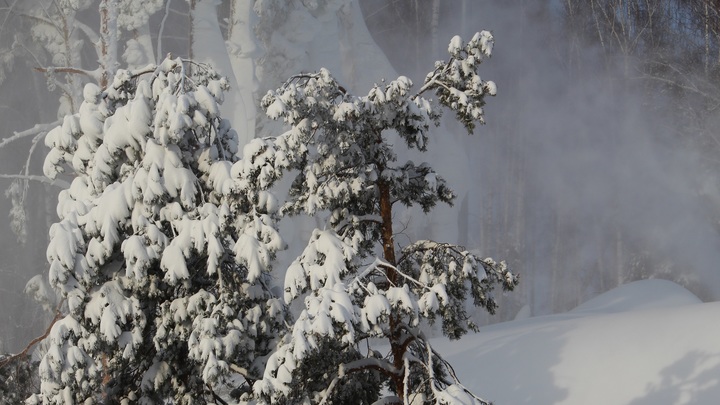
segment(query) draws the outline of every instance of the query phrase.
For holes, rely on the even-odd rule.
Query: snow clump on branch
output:
[[[79,113],[65,117],[62,125],[47,133],[46,144],[50,149],[43,168],[47,177],[71,176],[71,186],[60,193],[57,210],[60,220],[51,227],[47,254],[50,284],[66,299],[66,314],[50,331],[48,351],[40,363],[41,390],[30,402],[67,403],[108,398],[141,403],[156,403],[170,399],[181,405],[211,398],[215,388],[226,382],[233,370],[243,370],[242,378],[250,381],[264,369],[263,363],[286,316],[284,304],[270,293],[270,265],[275,253],[285,245],[275,227],[276,210],[267,191],[253,183],[238,184],[232,178],[239,160],[237,134],[218,111],[228,84],[208,66],[178,59],[166,59],[162,64],[134,71],[119,70],[107,90],[88,83]]]

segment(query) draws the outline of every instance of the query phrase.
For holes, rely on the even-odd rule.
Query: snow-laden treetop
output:
[[[455,194],[428,163],[398,162],[397,154],[403,143],[409,149],[427,150],[431,127],[438,124],[443,107],[452,110],[470,133],[483,118],[484,97],[496,94],[495,83],[482,80],[477,72],[480,62],[492,52],[492,35],[482,31],[465,44],[458,36],[449,45],[450,60],[437,63],[417,93],[407,76],[374,87],[365,95],[357,96],[348,92],[327,70],[292,76],[284,85],[264,97],[261,104],[270,118],[283,120],[289,129],[280,136],[252,141],[253,158],[261,167],[253,177],[262,184],[271,184],[286,176],[292,177],[288,199],[280,208],[281,214],[321,216],[324,224],[313,232],[306,248],[287,270],[284,284],[286,302],[304,299],[304,308],[290,331],[270,358],[263,379],[254,385],[255,392],[266,403],[295,403],[307,400],[314,403],[343,403],[350,395],[346,384],[360,384],[367,397],[380,394],[374,371],[398,397],[387,403],[399,403],[422,394],[432,403],[484,403],[454,380],[446,362],[434,352],[420,331],[420,322],[441,320],[443,332],[454,339],[475,328],[465,309],[468,300],[492,313],[497,306],[491,293],[496,284],[511,290],[518,280],[503,263],[480,257],[459,246],[425,240],[398,246],[394,239],[392,205],[419,206],[427,212],[439,202],[451,203]],[[387,357],[362,358],[360,347],[370,343],[369,338],[384,338],[392,351]],[[327,359],[327,352],[337,352],[337,359]],[[429,93],[437,97],[437,103],[426,98]]]
[[[244,165],[238,156],[237,134],[218,111],[228,84],[208,66],[172,58],[160,64],[133,71],[119,70],[106,90],[92,84],[85,85],[83,103],[77,114],[66,116],[62,125],[47,133],[46,145],[51,148],[43,167],[47,176],[71,175],[71,186],[60,193],[57,210],[60,221],[51,226],[47,255],[51,285],[67,300],[67,315],[53,326],[49,339],[50,347],[41,364],[42,392],[36,399],[51,403],[78,402],[107,395],[148,404],[173,397],[176,403],[191,403],[207,396],[233,369],[242,370],[245,379],[262,372],[264,357],[272,347],[273,337],[285,319],[285,306],[270,293],[269,270],[275,252],[285,246],[274,225],[275,199],[259,185],[239,182],[236,175]]]
[[[229,84],[206,65],[174,58],[135,71],[118,70],[105,90],[88,83],[80,110],[46,135],[48,154],[43,168],[47,177],[69,176],[72,184],[58,196],[58,222],[51,226],[47,255],[50,283],[66,301],[66,315],[53,325],[41,366],[42,390],[31,401],[49,403],[103,401],[108,397],[131,402],[188,404],[216,400],[216,389],[236,374],[249,385],[246,394],[269,403],[297,402],[344,403],[361,391],[366,401],[376,401],[384,385],[403,403],[419,396],[432,403],[485,403],[465,389],[419,329],[420,322],[440,320],[443,333],[455,339],[475,328],[465,308],[468,301],[493,313],[495,309],[494,286],[512,290],[518,279],[502,262],[482,258],[457,245],[423,240],[401,246],[394,241],[393,205],[418,206],[427,212],[440,202],[451,203],[455,194],[428,163],[397,162],[399,146],[426,151],[432,126],[437,125],[443,109],[451,109],[470,133],[483,118],[484,97],[496,94],[495,83],[480,79],[478,66],[492,51],[492,35],[482,31],[466,43],[456,37],[449,45],[450,60],[438,63],[415,94],[411,80],[403,76],[374,87],[363,97],[351,94],[326,70],[291,77],[282,87],[265,95],[261,104],[270,118],[283,120],[288,129],[279,135],[250,141],[239,152],[238,136],[218,109]],[[275,222],[281,215],[311,215],[324,224],[313,231],[302,254],[286,269],[283,302],[272,294],[270,272],[276,252],[286,247]],[[385,338],[391,350],[387,358],[360,347],[372,345],[370,338]],[[305,307],[291,324],[286,305],[303,298]],[[274,193],[290,180],[282,202]]]

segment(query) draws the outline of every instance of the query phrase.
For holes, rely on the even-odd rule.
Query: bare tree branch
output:
[[[90,77],[94,79],[97,77],[97,71],[90,71],[82,69],[70,67],[35,67],[34,70],[38,72],[45,73],[63,73],[84,75]]]
[[[70,183],[66,182],[62,180],[52,180],[47,178],[43,176],[35,175],[18,175],[4,174],[0,174],[0,178],[11,179],[25,180],[36,181],[47,184],[62,188],[66,188],[70,187]]]
[[[55,312],[55,316],[46,329],[43,335],[37,337],[30,342],[20,353],[7,357],[0,362],[0,369],[9,364],[15,361],[28,355],[29,351],[33,346],[47,338],[56,322],[59,321],[62,316],[60,309],[65,301],[63,299],[58,305]]]
[[[0,149],[4,147],[8,144],[15,141],[26,137],[35,136],[43,132],[47,132],[57,126],[61,124],[60,119],[51,123],[45,124],[37,124],[31,128],[20,132],[16,132],[10,137],[3,139],[0,143]]]

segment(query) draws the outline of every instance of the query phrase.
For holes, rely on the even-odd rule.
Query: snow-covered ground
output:
[[[663,280],[648,280],[628,284],[600,296],[567,313],[514,321],[485,327],[478,333],[453,342],[441,340],[435,342],[435,346],[454,366],[462,382],[476,393],[498,405],[534,404],[605,405],[656,405],[675,404],[714,405],[720,403],[720,302],[702,303],[692,294],[678,285]]]

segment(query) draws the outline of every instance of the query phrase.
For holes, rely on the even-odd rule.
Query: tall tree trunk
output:
[[[440,0],[433,0],[432,6],[431,25],[431,40],[432,56],[436,58],[440,51],[439,42],[439,33],[440,11]]]
[[[247,88],[241,89],[235,76],[233,67],[226,44],[219,26],[217,10],[220,0],[192,0],[190,13],[192,23],[191,42],[192,58],[201,62],[211,63],[220,74],[228,78],[232,90],[226,94],[225,102],[221,106],[222,114],[234,124],[239,123],[238,139],[241,147],[254,138],[254,107],[250,112],[244,104],[241,90],[247,90]],[[252,119],[253,125],[248,130],[248,123]],[[248,111],[253,115],[248,118]],[[248,98],[252,99],[251,93]]]
[[[558,310],[558,295],[560,292],[559,284],[560,282],[559,269],[561,261],[562,247],[561,249],[562,241],[562,232],[560,218],[559,214],[555,211],[554,216],[554,238],[552,251],[551,270],[550,306],[552,311],[555,312]]]
[[[60,13],[62,17],[58,25],[62,31],[62,37],[64,62],[67,67],[80,66],[80,56],[77,48],[72,45],[78,42],[77,32],[74,28],[76,13],[75,11],[71,11],[66,14]],[[72,114],[77,112],[81,100],[80,97],[82,93],[81,81],[76,78],[73,74],[66,75],[67,91],[63,91],[62,97],[67,101],[66,108],[63,108],[63,103],[61,100],[61,105],[57,113],[61,115],[66,114]]]
[[[232,68],[236,80],[238,99],[241,104],[240,108],[244,111],[244,115],[238,118],[234,124],[237,129],[242,130],[248,140],[255,137],[256,118],[255,96],[258,86],[255,70],[255,59],[259,52],[253,29],[255,13],[253,9],[254,0],[236,0],[232,2],[231,17],[228,38],[229,55]]]
[[[396,286],[398,281],[398,275],[394,268],[397,264],[395,256],[392,217],[392,204],[389,184],[382,179],[378,183],[381,224],[381,233],[383,248],[383,255],[387,263],[393,266],[386,269],[388,279],[391,286]],[[391,352],[393,357],[393,365],[398,370],[403,369],[403,364],[405,349],[400,339],[402,334],[399,328],[400,322],[397,317],[391,314],[389,319]],[[404,403],[404,379],[402,375],[395,375],[394,380],[396,394],[400,397],[400,401]]]
[[[189,24],[191,28],[189,33],[188,44],[188,58],[193,60],[195,56],[194,54],[195,36],[196,25],[195,20],[195,14],[196,10],[197,0],[189,0],[189,12],[188,16],[189,20]]]
[[[101,0],[99,6],[100,20],[100,65],[102,73],[100,85],[103,88],[107,87],[109,78],[113,75],[117,66],[117,51],[118,47],[117,40],[118,29],[117,24],[118,11],[117,6],[117,0]]]
[[[704,33],[705,49],[704,72],[707,78],[709,74],[710,54],[710,20],[708,0],[704,1],[704,2]]]
[[[623,284],[625,275],[624,262],[624,248],[622,231],[619,225],[617,225],[615,235],[615,252],[616,274],[616,279],[615,281],[617,287]]]
[[[415,18],[414,33],[415,55],[414,61],[415,65],[415,70],[420,72],[421,66],[421,52],[422,54],[421,45],[422,40],[420,40],[422,32],[421,27],[422,27],[420,13],[420,0],[414,0],[414,5],[413,9]]]

